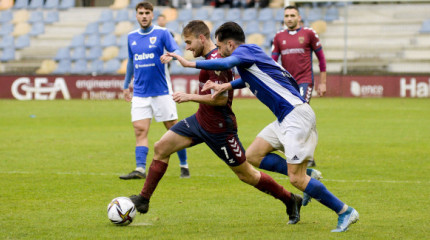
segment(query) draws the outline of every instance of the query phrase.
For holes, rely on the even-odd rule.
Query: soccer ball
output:
[[[136,210],[135,206],[131,200],[127,197],[117,197],[112,200],[108,205],[107,210],[108,217],[112,223],[123,226],[130,224],[133,220],[136,214]]]

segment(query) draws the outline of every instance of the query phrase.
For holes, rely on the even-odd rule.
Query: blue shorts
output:
[[[236,129],[229,131],[221,133],[210,133],[203,129],[197,120],[195,114],[189,117],[180,121],[170,128],[170,130],[182,136],[188,137],[192,139],[192,144],[189,146],[194,146],[201,143],[205,142],[207,146],[212,149],[212,151],[228,165],[233,167],[241,165],[242,163],[246,161],[245,150],[242,145],[238,137]]]
[[[311,99],[313,90],[313,83],[301,83],[303,84],[298,84],[300,92],[300,94],[304,100],[306,100],[307,103],[309,103]]]

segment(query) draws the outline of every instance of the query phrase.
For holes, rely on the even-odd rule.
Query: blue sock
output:
[[[277,154],[269,153],[263,158],[260,164],[259,168],[266,170],[283,174],[288,176],[288,168],[286,160]]]
[[[186,166],[187,164],[187,156],[186,149],[183,149],[177,152],[180,162],[181,167],[182,166]]]
[[[144,146],[136,146],[135,151],[136,165],[137,167],[141,167],[145,169],[146,169],[146,160],[148,152],[148,147]]]
[[[310,196],[337,213],[341,211],[344,205],[345,204],[341,201],[329,191],[328,190],[321,182],[315,179],[311,178],[311,179],[306,188],[304,192],[310,195]]]

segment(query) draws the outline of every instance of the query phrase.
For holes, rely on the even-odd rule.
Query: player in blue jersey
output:
[[[190,62],[174,53],[168,55],[173,57],[177,56],[180,63],[185,67],[192,67],[211,70],[222,70],[236,67],[241,77],[229,83],[219,84],[210,81],[206,82],[202,90],[214,89],[214,97],[223,92],[228,90],[248,87],[260,101],[270,109],[277,119],[262,130],[246,152],[247,159],[251,160],[255,156],[264,156],[259,167],[276,172],[280,169],[286,169],[291,183],[300,190],[308,194],[338,214],[338,225],[332,232],[342,232],[347,230],[350,225],[358,220],[359,216],[358,212],[338,199],[320,182],[310,177],[306,173],[308,160],[312,159],[317,143],[317,136],[315,115],[309,104],[301,97],[297,83],[285,69],[264,53],[261,48],[253,44],[245,44],[245,36],[241,27],[233,22],[226,22],[216,30],[215,35],[220,53],[225,58],[205,61]],[[270,153],[276,150],[282,150],[287,158],[285,159],[276,154]]]
[[[176,105],[172,98],[172,89],[167,64],[173,58],[164,56],[165,50],[172,52],[179,52],[179,48],[167,29],[152,25],[153,13],[153,5],[148,2],[141,2],[136,5],[136,18],[141,28],[129,33],[128,38],[128,50],[129,56],[123,90],[125,101],[132,101],[131,110],[131,114],[136,140],[135,154],[136,162],[136,169],[128,174],[120,176],[120,179],[141,179],[146,177],[146,160],[148,152],[148,133],[153,116],[157,122],[163,122],[166,129],[170,129],[173,125],[177,123],[177,114]],[[186,149],[177,152],[180,160],[181,174],[182,178],[190,177],[187,161]],[[131,97],[129,86],[134,75],[133,90],[133,97]]]
[[[231,69],[221,71],[201,70],[199,76],[199,94],[190,94],[178,92],[174,93],[173,97],[176,102],[181,103],[189,101],[199,103],[199,109],[195,114],[179,122],[163,135],[161,139],[155,144],[154,158],[149,169],[147,178],[140,195],[130,196],[138,211],[145,214],[148,210],[150,198],[167,169],[170,155],[178,150],[204,143],[221,159],[229,166],[239,179],[263,192],[271,195],[280,200],[286,205],[289,218],[289,224],[296,224],[300,219],[301,196],[288,192],[268,175],[253,168],[251,164],[246,161],[245,153],[237,134],[236,117],[232,110],[233,90],[229,90],[212,99],[211,91],[200,91],[205,83],[209,80],[221,83],[227,83],[234,79]],[[186,49],[193,52],[194,57],[205,57],[205,59],[215,59],[220,58],[218,50],[210,38],[210,30],[203,21],[196,20],[188,23],[183,30],[183,35],[186,45]]]

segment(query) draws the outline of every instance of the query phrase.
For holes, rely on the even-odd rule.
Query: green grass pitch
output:
[[[323,172],[323,182],[331,192],[360,212],[360,221],[352,226],[348,232],[339,234],[330,233],[337,223],[337,217],[332,211],[315,201],[302,209],[300,222],[294,226],[285,225],[288,219],[282,203],[239,181],[231,170],[203,144],[188,150],[191,179],[179,179],[179,164],[176,154],[172,156],[168,170],[151,199],[150,210],[146,215],[137,215],[133,223],[125,227],[114,226],[107,218],[106,207],[112,198],[139,193],[143,185],[144,180],[122,181],[117,177],[134,169],[134,135],[130,119],[130,105],[123,101],[0,101],[0,239],[361,239],[427,239],[429,233],[430,199],[430,99],[366,99],[314,98],[311,104],[316,112],[319,143],[316,152],[317,169]],[[244,146],[248,147],[258,132],[275,118],[268,109],[255,99],[235,99],[233,106],[239,123],[239,136]],[[148,164],[152,160],[152,145],[165,131],[163,124],[153,122],[149,133],[150,145]],[[178,104],[180,120],[196,111],[197,103]],[[299,193],[282,174],[269,173],[280,183],[293,193]]]

